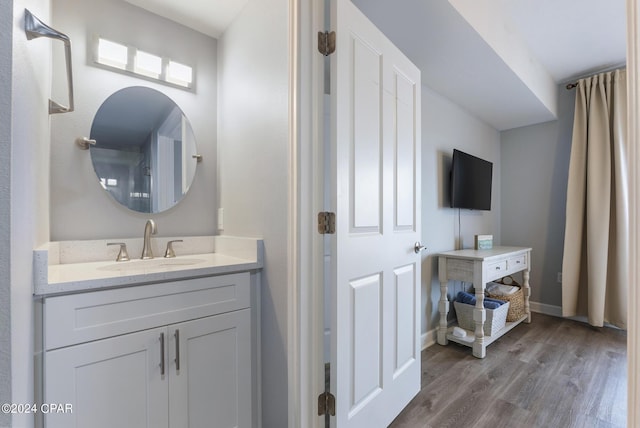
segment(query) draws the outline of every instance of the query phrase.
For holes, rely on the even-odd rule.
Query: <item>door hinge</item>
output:
[[[318,215],[318,232],[321,234],[335,234],[335,213],[331,212],[319,212]]]
[[[326,31],[324,32],[318,32],[318,48],[319,52],[325,56],[329,56],[331,54],[335,52],[336,46],[336,34],[334,30],[330,32]]]
[[[327,391],[319,395],[318,400],[318,416],[326,415],[335,416],[335,396]]]

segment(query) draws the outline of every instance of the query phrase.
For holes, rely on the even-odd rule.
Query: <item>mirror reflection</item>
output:
[[[133,210],[145,213],[157,213],[167,210],[179,202],[189,189],[195,174],[197,149],[193,131],[187,119],[179,107],[167,96],[156,90],[144,87],[127,87],[107,98],[98,110],[93,121],[90,136],[96,143],[90,150],[93,166],[102,186],[116,201]]]

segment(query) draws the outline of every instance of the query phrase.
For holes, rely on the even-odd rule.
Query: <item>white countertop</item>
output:
[[[94,290],[113,287],[134,286],[152,283],[260,269],[263,265],[263,245],[261,240],[244,238],[215,237],[216,252],[183,255],[172,258],[157,257],[149,260],[133,259],[129,261],[117,262],[113,260],[105,261],[76,261],[69,263],[60,263],[56,255],[55,244],[51,253],[48,247],[34,251],[34,295],[38,297]]]

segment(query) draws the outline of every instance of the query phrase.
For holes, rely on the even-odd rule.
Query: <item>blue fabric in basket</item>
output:
[[[461,291],[457,293],[456,301],[467,304],[472,305],[476,305],[476,299],[475,295]],[[506,302],[502,301],[485,297],[484,300],[484,307],[487,309],[496,309]]]

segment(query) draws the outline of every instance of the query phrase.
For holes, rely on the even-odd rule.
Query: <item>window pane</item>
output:
[[[160,76],[162,68],[162,61],[161,57],[154,55],[141,51],[137,51],[136,55],[135,66],[135,72],[141,74],[151,77],[156,78]]]
[[[192,68],[182,64],[170,60],[168,70],[167,79],[169,82],[183,86],[189,87],[193,80],[192,72]]]
[[[122,69],[126,69],[128,54],[128,50],[127,46],[116,43],[103,39],[99,39],[98,44],[98,62],[103,64],[108,65]]]

